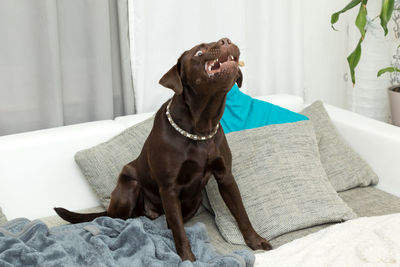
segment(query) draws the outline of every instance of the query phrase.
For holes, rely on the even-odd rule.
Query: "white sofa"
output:
[[[153,114],[147,113],[121,117],[111,120],[98,121],[62,127],[5,136],[0,137],[0,206],[9,220],[19,217],[25,217],[33,219],[54,215],[53,206],[59,206],[74,210],[84,209],[100,205],[99,201],[74,161],[74,155],[77,151],[88,148],[107,140],[132,125],[144,120]],[[376,187],[400,197],[400,128],[370,119],[336,107],[325,105],[337,129],[350,146],[362,156],[372,167],[381,180]],[[289,95],[272,95],[259,98],[295,111],[300,111],[306,106],[300,97]]]

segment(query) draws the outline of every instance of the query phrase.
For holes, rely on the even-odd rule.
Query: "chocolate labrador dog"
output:
[[[175,92],[174,96],[160,107],[155,116],[153,127],[138,158],[124,166],[118,178],[117,185],[111,195],[111,200],[108,210],[102,213],[82,214],[71,212],[62,208],[55,208],[56,212],[64,219],[72,223],[90,221],[99,216],[107,216],[124,219],[142,216],[154,219],[165,213],[168,225],[172,232],[177,252],[182,259],[195,261],[195,257],[191,250],[184,228],[184,223],[194,216],[202,201],[202,192],[212,173],[218,184],[220,194],[236,221],[247,245],[254,250],[259,249],[270,250],[271,246],[268,241],[257,234],[251,224],[242,202],[239,190],[231,171],[232,157],[224,132],[219,123],[224,111],[226,95],[235,83],[240,87],[242,82],[242,74],[238,66],[240,52],[237,46],[225,37],[216,42],[200,44],[183,53],[174,66],[160,79],[159,83]]]

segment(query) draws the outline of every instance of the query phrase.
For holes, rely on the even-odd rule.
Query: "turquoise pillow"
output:
[[[308,118],[301,114],[293,112],[289,110],[267,102],[252,98],[252,97],[241,92],[236,83],[227,94],[226,104],[223,116],[221,120],[221,124],[225,133],[261,127],[268,125],[295,122],[304,120],[308,120]]]

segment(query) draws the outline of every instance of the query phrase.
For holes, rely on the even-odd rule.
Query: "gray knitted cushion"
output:
[[[320,159],[330,181],[332,185],[338,192],[343,191],[360,186],[366,186],[378,183],[378,177],[371,168],[356,152],[351,149],[339,135],[332,123],[329,116],[324,107],[321,101],[317,101],[302,111],[301,113],[307,116],[313,124],[315,131],[318,143],[320,155]]]
[[[1,208],[0,209],[0,224],[7,222],[6,216],[3,214]]]
[[[123,166],[130,162],[138,157],[142,149],[144,143],[153,125],[154,117],[152,117],[127,129],[118,135],[106,142],[91,148],[77,152],[75,156],[75,160],[94,191],[95,191],[105,209],[109,205],[111,193],[116,186],[117,180]]]
[[[254,228],[262,236],[269,239],[291,231],[329,222],[336,222],[350,219],[356,217],[355,213],[342,201],[330,183],[319,159],[319,153],[315,133],[311,122],[307,120],[294,123],[272,125],[228,134],[227,139],[232,152],[232,171],[241,193],[244,205]],[[244,244],[243,238],[234,219],[221,197],[215,179],[211,178],[206,187],[208,197],[215,215],[216,224],[222,235],[227,241],[236,244]]]

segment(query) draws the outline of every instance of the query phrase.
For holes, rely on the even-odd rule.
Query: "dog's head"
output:
[[[236,82],[241,88],[242,80],[242,74],[238,66],[238,62],[240,54],[239,48],[227,38],[223,38],[218,41],[210,43],[202,43],[183,53],[178,60],[177,64],[172,67],[159,81],[160,84],[175,91],[176,94],[182,94],[184,88],[187,87],[194,89],[198,94],[214,94],[215,90],[228,92]],[[209,92],[211,87],[214,92]]]

